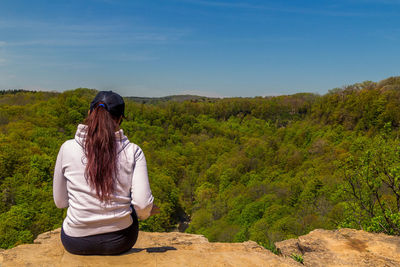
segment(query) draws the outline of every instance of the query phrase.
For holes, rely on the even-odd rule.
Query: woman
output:
[[[145,158],[141,148],[130,142],[119,127],[124,116],[125,104],[121,96],[111,91],[100,91],[90,105],[90,109],[84,125],[79,125],[74,139],[66,141],[60,148],[55,167],[53,186],[53,195],[55,203],[58,208],[68,208],[66,217],[62,225],[61,240],[66,250],[73,254],[88,255],[98,254],[103,255],[119,254],[127,251],[135,244],[138,234],[138,218],[143,220],[154,214],[158,213],[159,209],[153,205],[153,197],[150,189]]]

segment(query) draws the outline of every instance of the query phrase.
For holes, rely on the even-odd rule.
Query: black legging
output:
[[[62,227],[61,232],[61,240],[64,247],[67,251],[73,254],[84,255],[111,255],[120,254],[125,252],[131,249],[137,240],[139,228],[138,225],[138,220],[134,208],[131,215],[133,220],[132,225],[127,228],[118,231],[107,233],[88,236],[82,237],[71,237],[65,234],[65,233]]]

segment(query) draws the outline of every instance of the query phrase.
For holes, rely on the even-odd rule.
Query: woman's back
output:
[[[133,204],[137,211],[138,217],[144,219],[150,215],[151,205],[153,198],[149,187],[146,188],[147,174],[146,162],[142,150],[136,145],[130,142],[123,134],[122,130],[116,132],[116,138],[118,141],[118,174],[115,184],[114,192],[109,202],[101,202],[98,198],[95,190],[90,187],[86,180],[84,175],[85,169],[85,156],[83,148],[85,132],[85,125],[79,125],[74,139],[67,141],[62,145],[57,163],[55,176],[54,191],[55,204],[59,207],[65,207],[69,206],[66,219],[63,224],[64,230],[69,236],[83,236],[114,231],[128,227],[132,222],[130,214],[130,205]],[[139,191],[141,187],[141,192],[135,193],[135,189]],[[134,188],[131,187],[134,182]]]
[[[152,214],[153,200],[148,179],[146,160],[142,151],[137,145],[130,143],[128,139],[118,127],[124,112],[118,117],[111,117],[109,108],[114,103],[108,103],[96,102],[86,121],[88,125],[79,125],[74,139],[66,141],[60,148],[55,168],[53,184],[53,195],[56,206],[60,208],[68,207],[67,216],[63,222],[62,233],[63,244],[73,248],[82,244],[83,240],[93,240],[98,243],[105,243],[108,237],[121,239],[120,244],[124,245],[127,233],[131,236],[135,231],[137,236],[137,217],[144,220]],[[101,254],[110,251],[120,251],[108,248],[105,252],[101,248],[90,253]],[[115,98],[115,92],[101,92],[97,95],[111,95]],[[76,251],[77,254],[86,254],[88,253]],[[117,95],[118,99],[123,102],[121,97]],[[87,243],[89,249],[91,244]]]

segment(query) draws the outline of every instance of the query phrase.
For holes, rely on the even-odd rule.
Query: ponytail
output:
[[[100,101],[90,113],[86,119],[87,130],[84,147],[87,163],[85,171],[85,177],[92,189],[95,189],[97,197],[103,202],[109,201],[114,190],[114,179],[117,175],[117,143],[115,137],[115,130],[118,126],[117,122],[117,118],[113,117],[105,108],[103,104]]]

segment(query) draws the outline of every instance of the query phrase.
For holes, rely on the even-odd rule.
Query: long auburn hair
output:
[[[109,201],[114,190],[114,179],[117,175],[117,142],[115,136],[115,130],[119,124],[117,122],[119,118],[113,116],[102,106],[98,106],[103,102],[99,102],[89,114],[85,121],[87,128],[84,147],[87,164],[85,170],[85,177],[92,189],[95,189],[97,197],[103,202]]]

